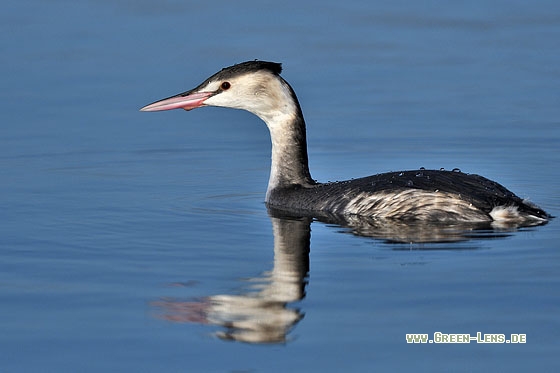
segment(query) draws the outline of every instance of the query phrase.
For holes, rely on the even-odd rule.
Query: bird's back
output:
[[[421,170],[385,173],[347,181],[319,184],[309,187],[304,187],[296,185],[272,191],[268,203],[273,206],[295,210],[304,210],[346,215],[351,214],[377,218],[389,218],[415,220],[450,221],[486,221],[499,220],[545,222],[549,216],[543,210],[523,200],[501,185],[478,175],[452,171]]]

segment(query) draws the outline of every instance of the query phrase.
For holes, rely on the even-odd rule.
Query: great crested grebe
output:
[[[339,215],[356,215],[377,219],[394,219],[448,222],[499,222],[523,225],[535,225],[547,222],[550,217],[546,212],[531,203],[523,200],[496,182],[477,175],[453,171],[433,170],[420,170],[385,173],[341,182],[320,183],[313,180],[309,173],[305,123],[300,105],[293,89],[280,75],[282,69],[281,64],[263,61],[248,61],[225,68],[210,77],[194,89],[147,105],[140,111],[160,111],[180,108],[188,110],[204,106],[215,106],[246,110],[256,115],[265,122],[270,132],[272,144],[272,157],[270,177],[266,197],[267,205],[280,210]]]

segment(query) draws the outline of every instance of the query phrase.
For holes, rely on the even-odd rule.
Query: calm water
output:
[[[560,7],[556,1],[386,2],[266,3],[254,1],[202,3],[131,1],[27,1],[5,3],[0,17],[2,89],[0,93],[0,372],[90,372],[107,371],[186,372],[382,371],[411,368],[446,371],[558,369],[560,314],[560,231],[557,219],[545,226],[514,231],[476,233],[458,242],[409,244],[356,236],[346,229],[317,222],[287,220],[269,216],[263,201],[268,175],[270,145],[266,127],[256,118],[244,112],[217,109],[150,114],[137,111],[145,104],[195,86],[222,67],[254,58],[284,62],[284,76],[297,91],[308,123],[310,160],[313,177],[322,181],[350,178],[385,171],[418,168],[457,168],[492,178],[556,216],[560,215],[560,62]],[[526,344],[406,344],[406,333],[526,333]]]

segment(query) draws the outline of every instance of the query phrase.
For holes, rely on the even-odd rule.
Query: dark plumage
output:
[[[408,220],[451,221],[489,221],[494,220],[490,214],[497,206],[514,207],[520,214],[533,216],[537,219],[547,220],[549,216],[545,211],[523,200],[501,185],[482,176],[454,171],[423,170],[392,172],[339,182],[322,183],[307,187],[295,185],[273,191],[269,203],[277,208],[292,210],[304,209],[318,212],[327,211],[337,214],[343,214],[351,203],[357,204],[377,194],[380,198],[369,204],[364,215],[371,217],[397,218]],[[466,205],[472,205],[473,210],[468,214],[461,210],[457,211],[456,207],[460,201]],[[436,201],[428,196],[432,194],[450,196],[450,198]],[[380,213],[384,209],[389,212]],[[471,216],[479,217],[473,220]]]

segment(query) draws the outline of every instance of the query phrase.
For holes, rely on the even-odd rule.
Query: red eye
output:
[[[223,82],[221,85],[221,89],[224,90],[228,90],[231,86],[231,84],[230,83],[226,81],[227,82]]]

